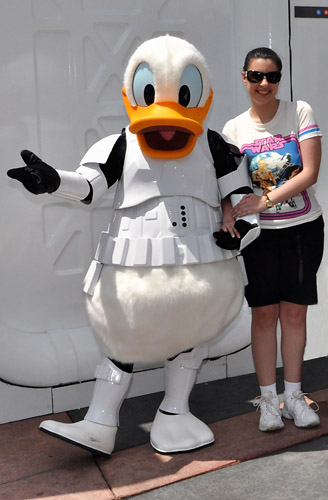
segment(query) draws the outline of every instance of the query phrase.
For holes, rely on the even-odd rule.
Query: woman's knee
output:
[[[252,325],[262,329],[275,328],[277,324],[279,316],[279,304],[271,304],[273,305],[257,307],[252,308]]]
[[[280,320],[283,325],[298,326],[304,325],[306,321],[307,307],[306,305],[302,305],[286,302],[281,302],[280,309]]]

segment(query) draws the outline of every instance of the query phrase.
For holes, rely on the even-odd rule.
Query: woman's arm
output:
[[[302,171],[297,175],[289,180],[281,186],[273,190],[269,195],[270,200],[275,204],[282,202],[298,194],[316,183],[319,173],[321,158],[321,137],[312,137],[301,142],[300,147],[302,159]],[[267,209],[265,196],[258,196],[254,194],[245,195],[239,204],[233,208],[232,213],[233,217],[240,217],[249,214],[263,211]]]
[[[220,228],[218,228],[218,232],[219,231],[229,232],[232,238],[236,237],[240,238],[240,236],[239,232],[235,229],[234,225],[236,221],[232,215],[232,206],[231,201],[229,197],[225,197],[227,198],[222,199],[221,203],[222,213],[222,224]]]

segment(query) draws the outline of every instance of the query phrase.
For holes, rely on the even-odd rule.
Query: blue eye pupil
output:
[[[155,91],[153,85],[149,84],[147,84],[144,90],[144,98],[146,105],[150,105],[154,103],[155,93]]]
[[[190,95],[190,90],[188,86],[186,85],[182,85],[179,91],[179,102],[182,106],[187,107],[190,101],[191,96]]]

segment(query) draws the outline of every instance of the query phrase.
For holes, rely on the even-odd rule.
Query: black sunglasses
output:
[[[279,82],[281,78],[281,72],[279,71],[275,71],[266,73],[258,71],[252,70],[247,70],[249,71],[245,71],[245,75],[248,81],[252,83],[259,83],[266,77],[267,81],[272,84],[275,84]]]

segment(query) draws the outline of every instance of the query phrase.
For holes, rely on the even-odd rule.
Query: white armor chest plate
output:
[[[121,180],[119,181],[114,202],[114,208],[124,208],[134,206],[152,198],[171,196],[191,196],[205,202],[212,207],[219,207],[220,201],[216,175],[206,137],[200,136],[194,149],[187,157],[171,160],[157,159],[144,156],[140,150],[136,136],[126,130],[127,146],[125,161]]]

